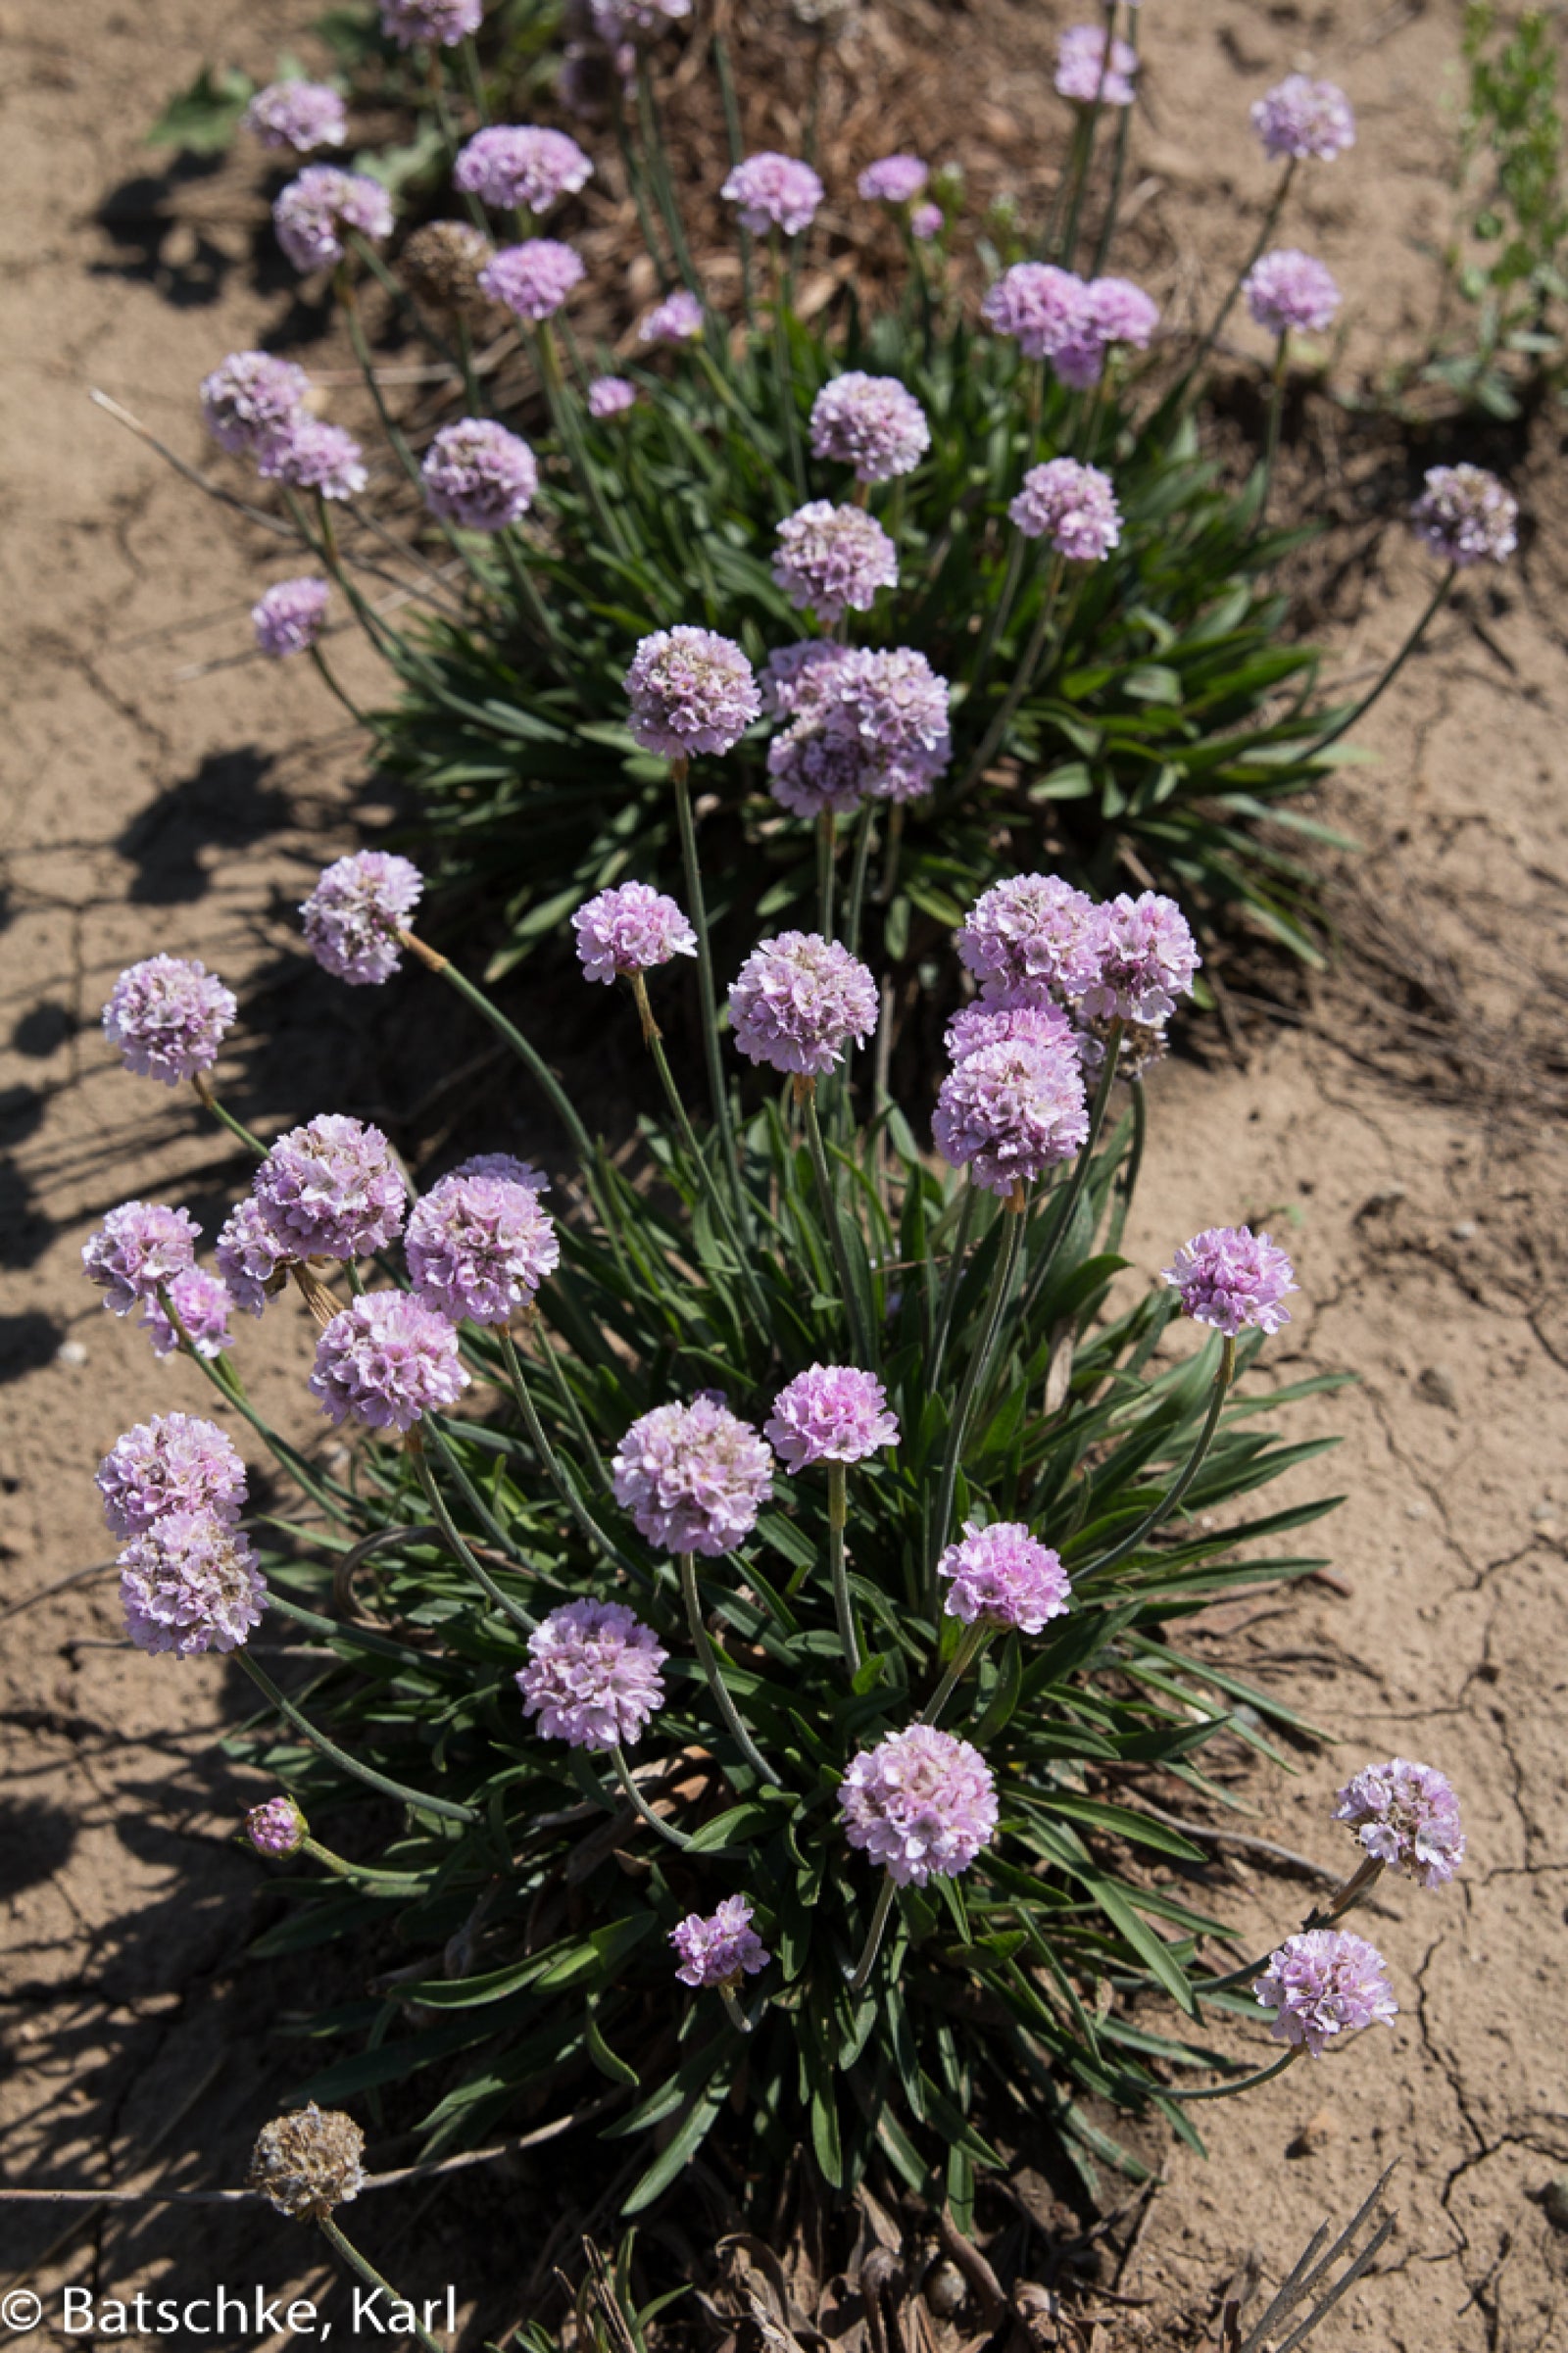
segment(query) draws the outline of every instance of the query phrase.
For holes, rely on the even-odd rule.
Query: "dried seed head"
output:
[[[478,274],[494,257],[494,247],[481,231],[466,221],[439,221],[423,224],[409,237],[401,256],[403,270],[414,293],[431,308],[467,317],[480,315],[489,306],[478,285]]]
[[[858,0],[789,0],[789,12],[795,23],[818,39],[825,40],[845,37],[858,30],[862,13]]]
[[[262,2129],[252,2158],[247,2185],[266,2195],[276,2211],[296,2219],[319,2219],[358,2195],[364,2181],[364,2132],[351,2118],[338,2111],[323,2112],[313,2102],[306,2109],[275,2118]]]

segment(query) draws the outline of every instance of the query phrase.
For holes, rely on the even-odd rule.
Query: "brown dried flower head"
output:
[[[296,2219],[318,2219],[357,2196],[364,2181],[364,2132],[347,2114],[321,2110],[313,2102],[305,2109],[278,2117],[264,2127],[255,2145],[247,2184],[266,2195],[276,2211]]]
[[[494,247],[477,227],[460,221],[438,221],[421,225],[409,238],[401,254],[404,270],[414,292],[432,308],[472,317],[489,307],[477,281],[479,272],[493,257]]]

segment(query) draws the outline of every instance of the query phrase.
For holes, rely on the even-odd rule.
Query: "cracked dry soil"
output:
[[[1265,1220],[1297,1254],[1304,1294],[1269,1376],[1349,1370],[1358,1384],[1300,1410],[1302,1429],[1345,1434],[1340,1452],[1297,1476],[1348,1497],[1323,1532],[1334,1578],[1214,1613],[1198,1634],[1335,1736],[1290,1778],[1249,1774],[1250,1833],[1335,1863],[1328,1798],[1355,1762],[1397,1751],[1443,1764],[1462,1792],[1471,1849],[1461,1881],[1437,1896],[1386,1884],[1366,1927],[1390,1959],[1402,2009],[1395,2029],[1206,2115],[1207,2163],[1177,2150],[1123,2287],[1128,2345],[1187,2343],[1250,2246],[1275,2279],[1324,2214],[1344,2217],[1393,2159],[1399,2228],[1377,2270],[1314,2341],[1390,2353],[1542,2353],[1568,2340],[1568,2245],[1539,2201],[1568,2161],[1563,1698],[1568,1680],[1568,1336],[1560,1032],[1568,978],[1568,708],[1556,435],[1545,423],[1512,457],[1535,530],[1505,583],[1467,593],[1361,733],[1379,757],[1333,787],[1328,813],[1367,843],[1342,905],[1356,952],[1296,1023],[1240,1027],[1245,1065],[1177,1060],[1163,1070],[1131,1255],[1150,1269],[1204,1223]],[[238,1099],[301,1116],[331,1103],[398,1121],[410,1108],[390,1040],[302,964],[286,916],[306,875],[346,837],[358,750],[312,676],[238,664],[178,683],[178,669],[239,652],[256,569],[240,532],[84,404],[96,380],[194,456],[193,384],[218,353],[272,333],[293,298],[267,250],[253,170],[164,173],[135,138],[165,94],[210,56],[265,67],[313,12],[295,0],[122,11],[63,0],[45,17],[3,5],[8,363],[3,379],[8,699],[0,948],[8,1169],[0,1201],[2,1610],[106,1554],[90,1472],[119,1428],[151,1410],[206,1405],[197,1377],[99,1311],[77,1273],[80,1241],[114,1200],[179,1193],[210,1225],[237,1171],[183,1103],[111,1070],[95,1015],[116,969],[156,948],[202,956],[239,988],[246,1041]],[[216,1746],[243,1703],[221,1669],[127,1657],[101,1578],[0,1620],[0,1872],[5,1976],[4,2173],[83,2181],[231,2181],[294,2058],[266,2034],[277,1983],[242,1966],[258,1875],[226,1838],[253,1788]],[[1240,124],[1268,79],[1302,65],[1347,82],[1362,121],[1355,154],[1308,183],[1293,237],[1322,253],[1349,290],[1348,374],[1415,333],[1432,289],[1416,245],[1442,232],[1446,145],[1433,101],[1456,46],[1456,6],[1166,4],[1146,9],[1151,93],[1134,187],[1153,285],[1171,311],[1204,301],[1245,247],[1264,183]],[[936,39],[954,28],[956,85],[975,98],[944,137],[980,186],[1038,173],[1050,31],[1066,14],[985,0],[952,21],[920,1],[876,19],[896,136],[914,142],[949,104]],[[209,2275],[318,2290],[326,2275],[280,2221],[99,2214],[0,2224],[0,2272],[119,2292]],[[1394,647],[1425,595],[1425,572],[1329,417],[1317,481],[1342,529],[1333,641],[1348,670]],[[466,2254],[447,2200],[366,2217],[372,2254],[397,2230],[420,2291]],[[1304,1911],[1310,1888],[1237,1849],[1225,1864],[1241,1928],[1265,1941]],[[297,1423],[297,1331],[273,1317],[245,1339],[263,1403]],[[350,687],[374,687],[357,645],[342,656]],[[1237,125],[1217,154],[1201,124]]]

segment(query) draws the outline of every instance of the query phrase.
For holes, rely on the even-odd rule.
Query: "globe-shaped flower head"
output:
[[[586,272],[581,258],[571,247],[553,239],[537,238],[500,249],[478,276],[481,289],[520,319],[535,323],[547,320],[560,311]]]
[[[721,196],[737,205],[740,222],[754,234],[765,234],[775,228],[787,235],[795,235],[809,225],[824,197],[823,183],[811,166],[769,150],[749,157],[733,169],[721,185]]]
[[[1362,1768],[1338,1793],[1334,1817],[1352,1826],[1365,1852],[1388,1867],[1400,1869],[1427,1888],[1451,1881],[1464,1855],[1466,1844],[1457,1797],[1446,1776],[1433,1767],[1396,1757],[1383,1764]]]
[[[465,528],[495,532],[516,522],[528,512],[538,486],[537,463],[527,442],[493,419],[464,418],[441,428],[433,438],[419,468],[426,502],[435,515]]]
[[[1087,1140],[1089,1121],[1081,1064],[1070,1043],[1051,1044],[1019,1038],[979,1048],[956,1066],[942,1084],[932,1124],[936,1145],[952,1165],[966,1167],[974,1183],[1016,1204],[1020,1187],[1028,1187],[1050,1168],[1073,1156]]]
[[[105,1306],[119,1317],[130,1313],[137,1305],[156,1304],[158,1291],[194,1266],[194,1247],[201,1231],[187,1211],[166,1205],[131,1201],[113,1207],[82,1249],[82,1263],[90,1281],[106,1290]]]
[[[366,1294],[335,1316],[319,1334],[309,1387],[320,1400],[323,1413],[337,1425],[349,1417],[371,1427],[408,1432],[428,1410],[453,1405],[470,1379],[460,1358],[457,1330],[448,1318],[400,1292]]]
[[[119,1557],[120,1594],[129,1641],[150,1654],[197,1655],[212,1650],[226,1652],[243,1645],[265,1609],[267,1589],[249,1540],[228,1521],[204,1511],[171,1511],[133,1539]]]
[[[245,1819],[245,1835],[255,1851],[276,1859],[297,1851],[307,1835],[306,1818],[290,1796],[279,1794],[248,1810]]]
[[[1161,1021],[1174,1011],[1177,996],[1190,994],[1200,958],[1185,916],[1170,898],[1147,891],[1135,899],[1124,893],[1096,908],[1088,933],[1095,963],[1094,976],[1081,994],[1081,1011],[1088,1017],[1150,1023]]]
[[[233,455],[251,455],[261,443],[298,417],[310,380],[301,367],[263,351],[247,351],[228,355],[201,383],[199,395],[204,420],[217,442]]]
[[[257,469],[264,480],[276,480],[292,488],[316,492],[328,501],[343,502],[363,492],[368,479],[360,445],[347,430],[302,412],[274,433],[256,444]]]
[[[293,1255],[271,1231],[257,1200],[249,1196],[235,1206],[220,1232],[215,1250],[215,1261],[236,1307],[260,1318],[269,1298],[284,1284]]]
[[[752,1061],[765,1063],[783,1073],[816,1078],[835,1068],[850,1039],[861,1046],[876,1027],[879,1000],[873,975],[842,944],[791,930],[761,945],[747,958],[728,995],[736,1048]]]
[[[632,1423],[612,1461],[613,1493],[646,1540],[671,1553],[693,1552],[714,1558],[732,1549],[753,1530],[760,1504],[770,1493],[773,1457],[755,1428],[732,1413],[719,1397],[701,1395],[691,1402],[659,1406]]]
[[[1343,91],[1336,84],[1296,74],[1271,89],[1250,108],[1250,120],[1268,156],[1282,159],[1331,161],[1355,144],[1354,114]]]
[[[723,1899],[711,1916],[689,1914],[668,1935],[681,1964],[674,1973],[679,1981],[694,1988],[726,1986],[733,1989],[745,1974],[759,1974],[772,1959],[750,1925],[754,1916],[753,1907],[742,1894]]]
[[[390,197],[381,183],[366,174],[347,172],[333,165],[309,166],[280,192],[271,208],[276,235],[287,260],[302,274],[336,265],[346,257],[345,231],[353,231],[375,243],[391,233],[393,219]]]
[[[137,1425],[117,1440],[95,1474],[110,1533],[122,1539],[137,1536],[173,1511],[204,1513],[219,1520],[237,1521],[248,1497],[244,1463],[226,1434],[212,1421],[177,1412]]]
[[[1254,1981],[1253,1991],[1259,2006],[1274,2013],[1269,2029],[1273,2038],[1320,2057],[1334,2040],[1377,2022],[1390,2026],[1398,2009],[1385,1976],[1382,1956],[1366,1939],[1340,1930],[1321,1930],[1293,1935],[1271,1955],[1267,1970]]]
[[[1495,475],[1471,464],[1427,469],[1424,490],[1410,511],[1415,535],[1448,563],[1462,569],[1485,561],[1501,564],[1517,547],[1518,505]]]
[[[888,1736],[872,1749],[859,1752],[851,1760],[838,1793],[838,1807],[849,1843],[885,1868],[896,1885],[924,1887],[932,1875],[958,1877],[996,1834],[999,1807],[993,1776],[983,1757],[970,1743],[939,1728],[918,1724]]]
[[[253,1195],[279,1249],[291,1258],[323,1257],[351,1261],[384,1249],[401,1231],[408,1204],[407,1188],[385,1136],[375,1127],[343,1114],[323,1114],[279,1136],[273,1143],[253,1177]]]
[[[790,1382],[777,1396],[763,1432],[792,1476],[816,1461],[854,1464],[899,1442],[898,1417],[888,1409],[884,1384],[873,1375],[857,1367],[814,1364]]]
[[[285,659],[310,650],[318,641],[323,629],[330,597],[326,581],[308,575],[277,582],[266,591],[250,613],[258,650],[269,659]]]
[[[1231,1338],[1251,1327],[1270,1335],[1292,1320],[1283,1299],[1298,1290],[1290,1258],[1265,1233],[1255,1235],[1245,1227],[1207,1229],[1178,1250],[1172,1266],[1162,1271],[1164,1280],[1179,1291],[1184,1313]]]
[[[554,1609],[529,1636],[529,1661],[515,1676],[527,1717],[537,1716],[541,1735],[598,1751],[631,1744],[637,1740],[665,1696],[660,1670],[668,1655],[652,1631],[624,1604],[581,1598]]]
[[[627,414],[636,404],[639,396],[636,385],[625,378],[606,375],[594,378],[588,385],[587,404],[590,415],[599,421],[608,421]]]
[[[405,50],[420,43],[454,47],[479,30],[483,13],[483,0],[379,0],[380,30]]]
[[[772,577],[797,609],[811,609],[825,623],[835,621],[847,608],[869,611],[880,588],[898,585],[897,548],[880,523],[864,510],[818,500],[800,508],[777,526],[778,550],[772,562]]]
[[[675,345],[696,339],[703,333],[705,324],[702,305],[697,296],[683,287],[648,311],[639,324],[638,333],[641,342]]]
[[[410,860],[392,854],[367,850],[338,859],[322,871],[314,890],[300,907],[305,938],[324,970],[351,985],[377,985],[388,979],[400,963],[399,933],[407,928],[424,887],[423,876]]]
[[[682,625],[643,638],[623,681],[630,704],[629,725],[641,747],[676,760],[700,753],[721,754],[730,750],[760,711],[760,700],[750,661],[733,641],[701,627]]]
[[[945,224],[945,217],[941,206],[933,201],[914,206],[910,214],[908,225],[911,236],[921,243],[929,243],[940,235]]]
[[[1063,1007],[1048,1000],[1042,1001],[1035,989],[1028,987],[1006,992],[994,1002],[983,999],[958,1010],[950,1021],[943,1041],[950,1059],[956,1064],[986,1047],[1018,1040],[1040,1047],[1067,1046],[1082,1054],[1082,1041]]]
[[[862,200],[899,205],[907,203],[923,192],[929,181],[929,168],[920,158],[902,153],[878,159],[858,175],[858,191]]]
[[[969,910],[955,942],[960,961],[980,981],[983,1000],[998,1003],[1023,989],[1072,1000],[1091,984],[1099,971],[1094,943],[1095,904],[1085,895],[1055,875],[1033,874],[1009,877],[986,891]]]
[[[238,1011],[234,996],[201,961],[159,955],[122,971],[101,1013],[105,1037],[118,1051],[126,1069],[172,1086],[214,1066],[220,1043]]]
[[[920,403],[896,378],[850,371],[826,383],[815,399],[810,417],[812,455],[852,466],[859,482],[883,482],[912,470],[930,446],[930,428]]]
[[[994,1523],[984,1528],[964,1522],[962,1542],[948,1545],[939,1558],[937,1574],[951,1583],[944,1600],[945,1613],[962,1622],[1039,1635],[1049,1621],[1067,1612],[1070,1598],[1069,1581],[1056,1552],[1036,1541],[1022,1523]]]
[[[180,1272],[166,1286],[172,1314],[166,1312],[161,1300],[149,1300],[138,1323],[150,1335],[155,1353],[163,1358],[186,1342],[197,1356],[211,1361],[232,1344],[228,1322],[235,1303],[223,1280],[202,1268],[193,1266]]]
[[[1081,343],[1094,332],[1087,286],[1076,274],[1050,264],[1023,262],[1008,269],[988,291],[982,303],[982,319],[998,332],[1017,342],[1023,358],[1054,361],[1062,351]]]
[[[1342,302],[1340,287],[1324,264],[1305,252],[1285,248],[1262,254],[1242,283],[1251,318],[1261,326],[1277,335],[1293,332],[1323,333],[1330,327]]]
[[[1121,519],[1111,479],[1102,469],[1060,457],[1030,468],[1008,511],[1013,523],[1030,539],[1046,538],[1060,556],[1075,563],[1097,563],[1119,544]]]
[[[698,944],[694,930],[676,901],[635,880],[602,892],[576,909],[570,919],[577,936],[577,954],[587,979],[605,984],[661,966],[678,956],[696,956]]]
[[[1093,278],[1085,291],[1090,322],[1099,341],[1103,345],[1122,344],[1141,350],[1147,349],[1158,324],[1158,308],[1152,298],[1132,281],[1112,276]]]
[[[466,1318],[485,1325],[505,1324],[514,1309],[531,1299],[542,1280],[560,1265],[560,1245],[553,1221],[531,1189],[499,1177],[450,1174],[414,1205],[404,1241],[416,1298],[455,1322]]]
[[[1078,105],[1125,108],[1133,105],[1139,61],[1137,53],[1127,42],[1115,38],[1106,56],[1106,32],[1102,26],[1080,25],[1065,28],[1059,37],[1054,84],[1057,93]]]
[[[493,125],[480,129],[460,151],[453,172],[453,184],[459,191],[475,195],[495,210],[522,210],[542,216],[566,195],[580,190],[592,173],[592,162],[575,141],[559,130],[544,127]]]
[[[265,86],[252,97],[242,118],[242,127],[257,136],[264,147],[271,149],[289,148],[303,155],[320,147],[341,147],[346,141],[347,127],[343,99],[331,85],[304,80],[286,80]]]

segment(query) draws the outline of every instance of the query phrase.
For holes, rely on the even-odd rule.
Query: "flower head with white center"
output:
[[[453,1405],[471,1378],[460,1358],[458,1333],[446,1316],[400,1292],[368,1294],[355,1299],[320,1331],[309,1385],[328,1418],[337,1425],[350,1417],[370,1427],[408,1432],[428,1410]]]
[[[1099,964],[1095,942],[1095,903],[1057,875],[1033,874],[1009,877],[987,890],[969,910],[955,942],[960,961],[980,981],[982,998],[989,1003],[1005,1002],[1013,990],[1044,990],[1067,1000],[1076,999],[1098,976]]]
[[[817,1077],[835,1068],[851,1039],[860,1047],[876,1027],[879,1006],[872,973],[842,945],[813,934],[790,931],[760,945],[746,960],[729,993],[729,1006],[736,1047],[747,1058],[798,1076]]]
[[[761,1437],[715,1397],[703,1394],[691,1402],[662,1405],[638,1418],[626,1432],[611,1464],[615,1500],[630,1513],[640,1535],[665,1551],[716,1557],[734,1548],[753,1531],[760,1507],[771,1491],[773,1456]]]
[[[424,889],[423,877],[413,862],[395,854],[368,851],[348,855],[323,869],[313,892],[300,907],[305,938],[324,970],[351,985],[379,985],[398,969],[401,952],[399,934],[407,928]]]
[[[1265,1233],[1254,1235],[1249,1227],[1206,1229],[1177,1250],[1173,1264],[1163,1271],[1163,1279],[1179,1291],[1183,1313],[1232,1339],[1250,1327],[1271,1335],[1292,1320],[1283,1299],[1298,1291],[1291,1260]]]
[[[537,1717],[540,1734],[593,1751],[634,1744],[665,1698],[660,1669],[668,1657],[653,1631],[624,1604],[582,1598],[554,1609],[530,1635],[528,1663],[515,1675],[527,1717]]]
[[[119,1557],[120,1594],[129,1641],[150,1654],[197,1655],[213,1650],[225,1653],[243,1645],[266,1606],[267,1588],[249,1539],[227,1520],[206,1511],[170,1511],[131,1541]]]
[[[1080,994],[1081,1010],[1087,1018],[1103,1017],[1145,1023],[1158,1022],[1173,1013],[1178,996],[1191,995],[1194,978],[1201,960],[1186,918],[1173,900],[1152,891],[1135,899],[1125,893],[1096,907],[1088,932],[1095,967],[1093,977]]]
[[[1457,1797],[1448,1779],[1440,1770],[1398,1757],[1363,1768],[1338,1792],[1334,1818],[1351,1826],[1367,1854],[1388,1867],[1400,1869],[1426,1888],[1444,1885],[1453,1878],[1463,1858],[1466,1844]]]
[[[999,1812],[994,1777],[981,1754],[969,1742],[935,1727],[917,1724],[885,1737],[876,1746],[853,1757],[838,1792],[838,1808],[849,1843],[885,1868],[898,1887],[924,1887],[932,1876],[957,1877],[996,1834]]]
[[[899,1442],[898,1416],[888,1409],[885,1386],[877,1377],[857,1367],[815,1364],[790,1382],[777,1396],[763,1432],[792,1476],[816,1461],[855,1464]]]
[[[237,1014],[235,996],[200,961],[160,955],[125,969],[118,978],[102,1012],[103,1031],[127,1070],[172,1086],[214,1066],[221,1041]]]
[[[1260,2007],[1273,2013],[1269,2031],[1275,2039],[1319,2057],[1334,2041],[1374,2023],[1391,2025],[1397,2012],[1381,1954],[1367,1940],[1342,1930],[1318,1930],[1293,1935],[1271,1955],[1267,1970],[1254,1981],[1253,1994]]]

